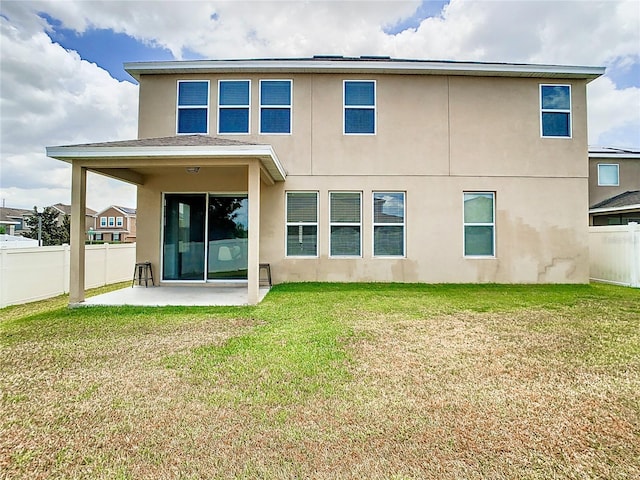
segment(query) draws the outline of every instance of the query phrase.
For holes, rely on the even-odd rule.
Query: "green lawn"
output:
[[[0,479],[79,478],[93,479],[306,478],[331,479],[459,479],[640,478],[640,290],[598,284],[567,286],[346,284],[287,284],[274,287],[259,307],[65,308],[66,297],[0,310]]]

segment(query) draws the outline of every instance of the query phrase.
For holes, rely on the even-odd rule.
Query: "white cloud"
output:
[[[41,21],[22,13],[23,23],[13,22],[13,17],[0,18],[2,91],[1,100],[2,109],[1,124],[2,197],[9,206],[30,208],[34,205],[42,206],[59,202],[69,203],[70,172],[67,165],[46,157],[45,150],[46,146],[135,137],[137,128],[137,87],[127,82],[118,82],[102,69],[81,59],[76,52],[70,52],[53,43],[44,32]],[[65,192],[63,199],[60,195],[61,191]]]
[[[589,132],[589,141],[591,145],[614,146],[640,146],[640,88],[633,87],[617,90],[611,80],[606,77],[602,77],[589,84],[587,91],[589,108],[588,112]]]
[[[5,1],[0,2],[1,41],[2,173],[3,197],[18,206],[47,203],[43,191],[69,188],[68,166],[45,157],[44,146],[136,137],[137,88],[129,83],[115,81],[106,71],[51,42],[46,33],[48,26],[38,13],[42,11],[78,33],[96,27],[127,34],[143,42],[168,48],[179,59],[188,51],[210,58],[290,57],[318,54],[362,55],[369,54],[414,58],[613,66],[618,68],[640,63],[640,10],[637,0],[566,1],[514,0],[489,1],[452,0],[438,16],[424,19],[418,26],[393,35],[384,32],[386,28],[414,15],[420,5],[420,1],[197,1],[193,2],[145,1]],[[638,105],[638,78],[620,89],[607,77],[589,86],[590,140],[593,144],[614,141],[637,147],[640,112]],[[100,177],[89,184],[101,195],[95,198],[131,205],[133,192]],[[93,208],[104,208],[104,204],[92,204]],[[131,201],[118,201],[123,195]]]

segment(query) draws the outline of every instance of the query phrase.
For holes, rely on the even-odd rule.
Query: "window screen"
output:
[[[344,134],[375,134],[375,81],[344,81]]]
[[[543,137],[571,137],[571,91],[569,85],[540,85],[541,111],[541,128]]]
[[[177,133],[181,134],[204,133],[208,132],[209,81],[178,81],[178,88]]]
[[[495,256],[495,244],[494,193],[480,193],[470,192],[464,194],[464,256]]]
[[[260,133],[287,134],[291,133],[291,96],[292,84],[291,80],[262,80],[260,83]]]
[[[331,256],[361,256],[361,192],[330,192],[330,251]]]
[[[374,256],[405,256],[405,196],[404,192],[373,192],[373,222]]]
[[[249,133],[249,117],[250,95],[250,81],[246,80],[219,81],[219,101],[218,124],[218,133],[239,134],[245,134]]]
[[[286,201],[286,256],[317,256],[318,216],[317,200],[318,196],[317,192],[287,192]]]

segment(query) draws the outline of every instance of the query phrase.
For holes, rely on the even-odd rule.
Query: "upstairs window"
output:
[[[114,227],[115,225],[115,217],[108,217],[108,226],[110,227]]]
[[[100,227],[107,227],[107,217],[100,217]]]
[[[267,134],[291,134],[291,128],[292,80],[260,80],[260,133]]]
[[[376,104],[375,81],[344,81],[344,134],[375,134],[376,108]]]
[[[225,81],[221,80],[219,85],[218,134],[249,134],[250,89],[250,80],[233,80]]]
[[[116,218],[116,226],[118,227],[122,227],[123,225],[123,217],[119,217],[121,216],[117,217]]]
[[[286,199],[286,256],[291,257],[316,257],[318,253],[317,247],[318,229],[318,196],[317,192],[287,192]]]
[[[340,257],[344,256],[359,257],[361,254],[361,192],[330,192],[330,255],[333,257]]]
[[[464,255],[468,257],[491,257],[495,256],[495,195],[493,192],[468,192],[464,194]]]
[[[571,89],[569,85],[540,85],[541,125],[541,131],[542,137],[566,138],[571,137]]]
[[[392,257],[405,255],[405,196],[404,192],[373,192],[373,255],[377,257]]]
[[[598,164],[598,186],[619,186],[619,164]]]
[[[204,134],[208,133],[209,84],[209,81],[178,81],[178,96],[177,129],[177,134]]]

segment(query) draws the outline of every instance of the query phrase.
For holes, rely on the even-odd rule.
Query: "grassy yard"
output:
[[[640,290],[603,285],[545,286],[351,284],[292,284],[276,286],[259,306],[236,308],[64,308],[64,298],[0,310],[0,478],[173,479],[227,478],[406,479],[630,479],[640,478]]]

